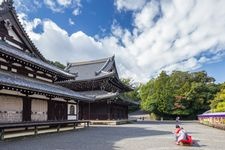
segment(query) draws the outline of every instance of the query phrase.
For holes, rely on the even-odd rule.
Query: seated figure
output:
[[[175,136],[176,141],[177,143],[178,138],[178,134],[181,129],[179,125],[176,125],[175,131],[173,132]]]
[[[188,135],[184,129],[182,127],[181,129],[177,135],[178,136],[176,144],[180,145],[178,144],[185,145],[183,144],[192,145],[192,137]]]
[[[179,142],[183,140],[187,140],[187,135],[186,131],[182,128],[181,128],[178,134],[177,144],[179,144]]]

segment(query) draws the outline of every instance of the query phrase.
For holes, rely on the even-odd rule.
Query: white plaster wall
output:
[[[4,96],[0,95],[0,123],[5,122],[21,122],[22,120],[22,115],[23,103],[22,98],[10,96]]]
[[[47,109],[48,105],[47,101],[43,100],[32,99],[31,108],[31,120],[34,121],[47,121]]]

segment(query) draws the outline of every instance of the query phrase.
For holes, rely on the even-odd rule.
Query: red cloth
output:
[[[179,141],[182,142],[184,144],[192,144],[193,140],[192,142],[192,136],[189,136],[188,134],[187,139],[188,140],[183,140]]]

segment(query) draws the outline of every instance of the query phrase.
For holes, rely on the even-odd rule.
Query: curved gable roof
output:
[[[25,44],[29,51],[35,56],[43,61],[47,61],[37,48],[31,40],[23,27],[17,15],[14,7],[13,6],[13,0],[5,0],[1,3],[0,8],[0,19],[1,17],[0,21],[5,20],[9,20],[15,31],[19,37],[21,41]]]
[[[107,78],[109,79],[109,84],[113,85],[114,86],[122,92],[132,91],[133,89],[130,87],[124,84],[119,78],[116,67],[115,62],[115,56],[113,56],[107,58],[89,61],[77,62],[73,63],[69,63],[66,68],[66,72],[67,71],[70,73],[76,73],[77,75],[76,79],[74,80],[60,82],[57,83],[63,85],[68,84],[73,84],[86,82],[99,80]]]
[[[8,54],[19,58],[20,59],[35,65],[36,66],[43,68],[50,71],[50,72],[55,74],[58,76],[64,77],[66,79],[74,79],[76,75],[66,72],[49,63],[40,52],[33,43],[26,32],[21,23],[19,20],[14,7],[13,6],[13,1],[11,0],[4,0],[0,5],[0,19],[1,31],[0,33],[1,37],[5,37],[3,38],[7,40],[7,43],[3,41],[0,43],[1,45],[1,52],[3,51]],[[12,35],[14,36],[10,35],[10,31]],[[9,43],[11,44],[6,44]]]
[[[76,79],[77,81],[84,80],[92,80],[102,76],[104,76],[108,74],[114,75],[116,74],[112,74],[112,72],[116,73],[115,70],[116,70],[114,66],[115,62],[114,61],[114,56],[112,57],[106,58],[97,60],[87,61],[71,63],[68,64],[65,70],[70,73],[76,73],[77,75]]]

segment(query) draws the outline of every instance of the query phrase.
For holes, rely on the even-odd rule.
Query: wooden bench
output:
[[[67,121],[53,121],[37,122],[29,122],[13,123],[4,123],[0,124],[0,139],[3,140],[4,140],[5,130],[8,129],[12,129],[25,128],[25,130],[29,128],[29,127],[33,127],[34,129],[34,135],[37,135],[38,133],[38,127],[44,126],[55,127],[56,127],[57,131],[58,132],[59,132],[61,127],[66,127],[64,126],[72,125],[73,129],[76,129],[76,126],[78,126],[78,124],[84,124],[84,127],[89,127],[90,123],[90,121],[88,120],[76,120],[72,121],[65,120]]]

